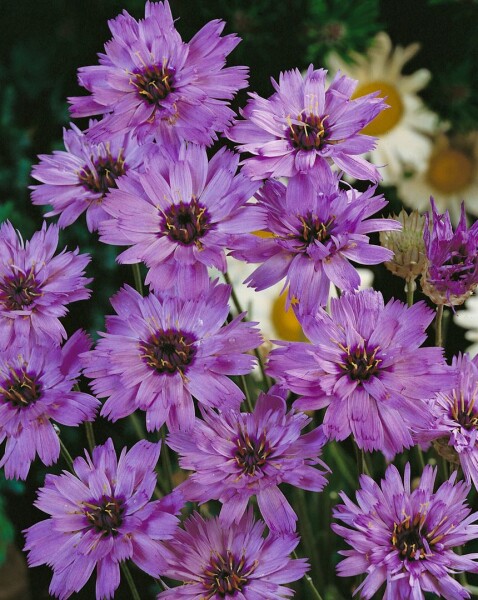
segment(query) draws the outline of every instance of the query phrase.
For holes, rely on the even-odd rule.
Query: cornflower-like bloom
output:
[[[116,180],[131,169],[142,170],[145,152],[152,149],[149,144],[140,146],[127,135],[116,136],[107,142],[94,143],[72,123],[71,128],[64,130],[63,136],[65,151],[54,151],[52,155],[39,155],[40,163],[32,168],[32,177],[43,183],[32,187],[32,203],[39,205],[52,205],[54,209],[44,215],[48,217],[60,214],[58,225],[62,228],[72,224],[85,211],[89,232],[96,231],[100,222],[107,217],[101,205],[107,192],[116,187]]]
[[[209,162],[205,148],[191,145],[182,147],[177,158],[173,153],[153,156],[144,175],[127,176],[118,182],[118,189],[111,192],[102,205],[111,218],[100,225],[101,242],[133,246],[119,255],[118,260],[123,263],[145,262],[149,269],[146,281],[155,290],[168,290],[177,283],[181,294],[194,297],[200,289],[208,288],[209,282],[207,267],[215,267],[225,273],[227,267],[225,253],[232,234],[242,234],[262,228],[263,219],[254,206],[246,206],[247,201],[259,187],[259,183],[252,182],[241,174],[236,174],[239,157],[228,151],[219,151]]]
[[[311,64],[304,76],[297,69],[280,73],[279,82],[271,81],[276,91],[268,100],[252,93],[248,103],[241,113],[245,120],[236,120],[234,125],[225,133],[230,139],[240,144],[238,150],[256,155],[245,160],[244,172],[256,180],[271,177],[292,177],[300,173],[313,172],[322,176],[334,164],[341,170],[358,179],[369,179],[376,182],[381,179],[378,170],[359,155],[374,149],[376,138],[361,134],[361,130],[377,116],[386,106],[376,92],[352,100],[351,96],[358,82],[338,73],[326,90],[327,70],[316,69]]]
[[[133,413],[137,408],[146,411],[147,430],[159,429],[165,421],[170,428],[189,429],[194,425],[194,412],[193,395],[203,406],[224,409],[238,407],[244,396],[241,390],[228,376],[250,373],[256,359],[244,353],[260,345],[261,337],[254,323],[241,322],[242,314],[223,327],[229,312],[230,286],[213,283],[208,290],[189,300],[176,297],[159,298],[153,294],[143,298],[138,292],[127,286],[112,298],[111,302],[118,316],[106,317],[107,331],[87,360],[86,375],[93,379],[92,388],[99,397],[108,397],[100,414],[114,421]]]
[[[437,211],[433,198],[431,198],[432,214],[432,223],[428,213],[425,216],[426,222],[424,232],[424,237],[427,260],[421,282],[422,290],[435,304],[451,306],[461,305],[473,292],[478,284],[478,220],[468,229],[466,222],[465,206],[462,202],[460,221],[454,233],[448,211],[441,215]]]
[[[232,255],[248,262],[264,262],[244,281],[258,291],[265,289],[286,278],[284,287],[288,286],[288,300],[298,299],[300,312],[313,312],[319,304],[323,306],[327,304],[331,282],[341,289],[351,291],[360,286],[360,276],[349,260],[362,264],[376,264],[392,258],[393,254],[391,250],[370,244],[368,233],[385,230],[395,230],[400,228],[400,224],[390,219],[367,219],[387,204],[382,195],[374,196],[375,187],[371,187],[362,194],[353,189],[346,191],[338,188],[337,176],[324,180],[318,189],[304,176],[297,176],[290,180],[287,189],[281,182],[269,181],[257,195],[258,205],[265,215],[267,237],[249,236],[237,239]]]
[[[456,472],[434,492],[436,469],[425,465],[419,486],[411,492],[410,483],[410,465],[406,464],[404,482],[394,464],[388,467],[380,486],[364,474],[360,479],[361,488],[357,493],[357,505],[341,492],[343,503],[334,509],[334,517],[347,525],[332,524],[332,529],[354,549],[339,552],[347,557],[337,567],[340,576],[368,575],[357,590],[363,599],[370,600],[382,584],[387,583],[383,600],[425,600],[424,592],[430,592],[450,600],[471,598],[469,592],[452,577],[456,572],[469,571],[478,572],[477,554],[460,555],[453,552],[454,547],[460,546],[478,535],[477,513],[470,514],[471,510],[465,502],[470,487],[462,481],[456,482]]]
[[[426,329],[433,319],[435,313],[421,302],[409,307],[393,299],[385,305],[381,293],[369,289],[354,294],[346,292],[339,298],[331,300],[331,315],[320,307],[314,316],[303,316],[302,323],[305,334],[313,344],[277,342],[281,347],[270,353],[269,373],[283,385],[301,396],[293,405],[302,410],[313,410],[328,407],[324,417],[324,432],[331,439],[342,440],[352,434],[358,446],[366,451],[379,450],[390,460],[398,452],[413,445],[411,428],[425,427],[430,423],[431,414],[427,401],[432,399],[437,392],[449,390],[456,381],[455,373],[445,364],[442,347],[419,347],[426,339]]]
[[[63,251],[54,257],[58,242],[59,228],[55,225],[51,225],[47,228],[45,222],[40,231],[35,232],[30,241],[24,242],[19,233],[17,234],[10,222],[6,221],[0,227],[0,349],[5,348],[16,338],[29,338],[32,343],[45,343],[46,339],[59,345],[62,338],[66,338],[66,331],[58,319],[67,313],[66,304],[72,302],[89,298],[91,292],[84,287],[93,280],[83,277],[84,270],[90,259],[89,255],[78,253],[78,249],[72,252]]]
[[[52,421],[69,426],[75,426],[85,421],[92,421],[99,406],[99,401],[89,394],[71,390],[81,374],[79,354],[90,349],[91,343],[85,332],[77,331],[61,348],[56,346],[41,346],[20,341],[15,342],[6,349],[0,352],[0,443],[6,439],[5,453],[0,462],[7,478],[26,479],[31,464],[37,454],[45,465],[49,466],[57,461],[60,453],[60,445]]]
[[[438,393],[432,407],[434,419],[429,428],[415,433],[415,439],[420,443],[425,443],[433,440],[437,451],[450,461],[461,466],[467,482],[473,481],[474,486],[478,489],[478,446],[477,442],[478,428],[478,356],[472,359],[467,354],[454,357],[452,365],[458,372],[458,381],[455,387],[447,393]]]
[[[169,553],[165,576],[185,582],[182,586],[172,588],[159,594],[158,600],[169,598],[176,600],[218,600],[231,597],[243,600],[267,600],[293,597],[294,591],[282,585],[300,579],[309,568],[305,559],[292,559],[288,557],[298,544],[297,536],[290,534],[278,536],[271,533],[264,539],[263,534],[265,526],[262,521],[254,521],[252,509],[238,522],[226,527],[218,517],[206,521],[196,512],[184,523],[184,529],[178,529],[172,541],[167,543]]]
[[[231,410],[218,414],[212,411],[204,412],[202,421],[198,419],[190,432],[175,432],[168,437],[168,444],[180,455],[179,464],[183,469],[195,471],[180,487],[186,499],[195,502],[206,502],[212,499],[220,500],[223,505],[220,516],[227,526],[243,518],[250,496],[256,496],[259,509],[269,529],[284,532],[294,532],[297,516],[287,500],[278,487],[279,483],[285,482],[303,489],[320,492],[326,483],[324,472],[313,465],[327,467],[318,457],[326,439],[319,427],[303,436],[300,431],[312,420],[304,414],[292,411],[287,413],[286,401],[272,388],[268,394],[260,393],[253,413],[242,413]]]
[[[156,578],[166,569],[164,541],[172,538],[179,522],[176,516],[183,504],[180,494],[174,493],[157,501],[150,502],[156,483],[155,467],[160,453],[160,445],[142,440],[129,450],[123,449],[118,461],[111,438],[105,444],[94,448],[91,458],[86,452],[86,460],[79,456],[73,463],[74,474],[64,471],[60,476],[48,475],[44,487],[39,490],[36,506],[51,516],[27,529],[25,550],[29,551],[28,562],[30,567],[46,564],[53,568],[53,576],[50,586],[50,594],[64,600],[83,587],[97,566],[96,600],[112,598],[120,582],[120,562],[130,559],[141,569]]]
[[[234,35],[220,36],[225,24],[219,20],[210,21],[186,44],[175,28],[168,1],[155,3],[147,1],[145,8],[145,18],[138,22],[125,11],[108,24],[114,38],[105,44],[105,54],[99,54],[99,65],[80,68],[78,75],[79,84],[91,92],[91,96],[70,98],[72,116],[79,117],[102,114],[104,119],[90,129],[95,138],[108,137],[119,132],[131,131],[142,142],[155,138],[159,143],[168,144],[183,140],[207,145],[217,138],[216,132],[222,132],[235,115],[227,105],[237,91],[247,86],[247,67],[224,67],[226,57],[241,40]]]

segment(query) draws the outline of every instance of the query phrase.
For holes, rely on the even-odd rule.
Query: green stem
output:
[[[86,432],[87,442],[90,453],[92,453],[94,448],[96,445],[93,427],[92,423],[86,420],[85,424],[85,428]]]
[[[425,463],[423,453],[419,445],[417,445],[415,446],[421,471],[423,471],[425,467]]]
[[[306,573],[304,576],[305,579],[310,588],[313,595],[316,599],[317,600],[323,600],[320,594],[314,584],[313,581],[310,576]],[[299,558],[298,557],[295,551],[292,554],[295,559]]]
[[[443,347],[443,328],[442,330],[443,316],[444,306],[445,305],[441,304],[437,306],[437,310],[435,322],[436,330],[436,338],[435,345]]]
[[[370,473],[366,462],[364,450],[359,448],[354,441],[354,447],[356,456],[358,475],[365,474],[370,475]]]
[[[245,401],[247,409],[249,412],[253,412],[254,408],[252,403],[248,386],[246,377],[242,374],[240,377],[245,396]]]
[[[74,471],[73,464],[73,460],[68,450],[64,444],[60,437],[59,438],[60,448],[62,456],[67,464],[69,470],[72,472]]]
[[[136,290],[142,295],[143,295],[143,287],[141,274],[140,269],[140,264],[138,263],[134,263],[136,264],[132,264],[133,273],[135,285]]]
[[[134,412],[130,414],[129,419],[132,425],[136,435],[137,436],[139,440],[147,439],[146,433],[144,429],[138,416]]]
[[[161,436],[162,440],[161,455],[162,465],[164,469],[169,488],[168,492],[174,489],[172,468],[171,463],[169,452],[169,448],[166,443],[166,430],[164,424],[161,430]]]
[[[413,305],[414,297],[414,291],[416,287],[415,282],[413,279],[406,281],[406,285],[407,303],[408,307],[410,307]]]
[[[134,582],[130,571],[126,563],[127,562],[120,562],[120,567],[125,578],[127,582],[131,592],[133,600],[141,600],[139,593]]]
[[[262,378],[266,392],[271,386],[271,381],[266,373],[262,358],[258,349],[259,348],[255,348],[254,353],[257,359]],[[237,296],[233,287],[231,281],[227,272],[222,273],[227,284],[231,286],[231,297],[236,310],[241,315],[244,311]]]
[[[297,503],[297,510],[299,518],[300,528],[301,535],[304,549],[310,561],[314,577],[321,584],[323,579],[320,569],[320,564],[316,552],[316,543],[311,533],[313,530],[309,517],[308,509],[303,491],[303,490],[297,488],[294,492],[294,497]]]

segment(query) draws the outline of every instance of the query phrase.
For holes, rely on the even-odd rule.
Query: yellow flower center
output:
[[[404,108],[401,96],[395,86],[389,83],[378,80],[366,83],[358,86],[352,97],[357,98],[375,92],[380,92],[378,97],[386,98],[386,102],[389,107],[377,115],[366,127],[362,129],[361,133],[374,136],[382,135],[393,129],[400,121],[404,112]]]
[[[264,230],[257,230],[253,232],[253,234],[261,238],[273,238],[274,236],[275,235],[271,232]]]
[[[454,149],[446,148],[431,158],[427,175],[428,180],[431,185],[438,190],[444,193],[451,193],[461,191],[469,185],[473,177],[474,168],[473,161],[464,152]]]
[[[271,310],[271,320],[275,330],[279,338],[288,341],[302,341],[305,339],[302,328],[293,310],[291,305],[287,311],[285,309],[287,295],[285,292],[278,297],[277,297],[273,303]]]

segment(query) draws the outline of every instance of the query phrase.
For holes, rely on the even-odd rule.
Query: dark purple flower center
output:
[[[475,273],[477,268],[476,263],[476,252],[472,252],[464,245],[457,249],[452,251],[451,252],[449,258],[444,263],[442,267],[448,278],[452,281],[458,282],[469,277]]]
[[[10,274],[5,276],[2,282],[0,280],[0,302],[8,310],[22,310],[32,304],[41,294],[40,287],[35,278],[33,266],[27,273],[17,270]]]
[[[147,365],[160,373],[167,373],[171,374],[177,372],[184,373],[188,365],[192,363],[197,349],[194,345],[196,338],[191,334],[173,329],[169,329],[164,331],[158,331],[151,335],[148,341],[140,343],[141,358],[145,361]]]
[[[426,515],[418,514],[412,521],[410,517],[406,517],[400,524],[394,523],[394,528],[391,540],[394,547],[398,550],[401,557],[410,560],[422,559],[426,557],[426,548],[430,546],[425,540],[427,537],[423,529],[423,522]]]
[[[313,244],[316,240],[322,243],[326,242],[330,237],[334,225],[335,215],[330,216],[328,220],[324,222],[316,215],[310,211],[305,215],[299,215],[298,218],[302,224],[302,230],[299,236],[299,240],[306,246]]]
[[[263,466],[272,450],[266,438],[264,432],[256,439],[250,437],[247,431],[242,431],[235,442],[237,449],[235,450],[234,457],[243,474],[254,476],[257,469]]]
[[[320,149],[323,145],[327,136],[327,132],[324,125],[325,117],[323,119],[315,114],[310,113],[307,115],[301,114],[297,117],[298,123],[294,123],[290,122],[287,132],[288,138],[292,145],[296,148],[304,150]]]
[[[78,175],[81,184],[87,189],[97,193],[101,193],[103,197],[111,188],[117,188],[116,179],[126,173],[126,168],[125,163],[120,151],[117,158],[114,157],[108,152],[107,156],[97,158],[96,160],[92,160],[94,167],[93,169],[87,165],[82,168]]]
[[[470,430],[478,428],[478,412],[476,412],[475,401],[475,397],[465,401],[465,398],[462,391],[459,399],[456,390],[453,390],[453,405],[450,406],[449,416],[462,427],[467,430]]]
[[[196,198],[192,198],[189,204],[181,201],[177,204],[173,204],[164,212],[162,228],[167,234],[171,240],[185,245],[189,245],[194,243],[200,244],[199,240],[211,227],[210,218],[207,208],[201,205]]]
[[[145,66],[144,68],[133,73],[130,81],[135,87],[140,98],[157,107],[161,107],[161,103],[174,88],[175,73],[175,69],[164,65],[153,65]]]
[[[375,357],[379,348],[370,349],[366,347],[356,347],[352,352],[349,348],[341,347],[345,352],[342,358],[343,362],[339,365],[348,375],[351,380],[356,381],[367,381],[379,371],[379,366],[382,361]]]
[[[225,557],[219,554],[212,555],[208,566],[204,572],[203,577],[203,582],[206,589],[206,594],[203,600],[209,600],[216,596],[223,598],[230,596],[235,596],[236,592],[242,592],[247,584],[249,576],[253,573],[257,565],[256,563],[249,567],[246,565],[246,561],[243,554],[239,560],[229,549]]]
[[[36,402],[42,396],[42,384],[36,380],[36,375],[26,371],[26,368],[19,369],[15,368],[10,368],[10,378],[0,386],[0,393],[4,402],[9,403],[16,408],[25,408]]]
[[[122,525],[125,510],[123,500],[109,496],[104,496],[99,500],[95,500],[83,503],[86,517],[96,532],[101,533],[105,536],[116,536],[118,533],[118,528]]]

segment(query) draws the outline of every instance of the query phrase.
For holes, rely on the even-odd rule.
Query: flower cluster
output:
[[[58,225],[45,226],[25,243],[8,221],[0,226],[0,442],[4,447],[0,465],[7,478],[26,479],[36,455],[48,467],[63,456],[69,470],[48,475],[34,505],[50,517],[25,530],[29,566],[48,565],[54,570],[49,593],[62,600],[83,589],[96,569],[96,600],[112,599],[123,575],[134,599],[139,597],[128,561],[155,579],[162,588],[157,597],[198,600],[268,600],[298,596],[321,597],[311,577],[289,588],[309,570],[328,586],[325,548],[337,547],[329,531],[328,510],[341,489],[356,490],[348,452],[354,447],[360,477],[356,504],[342,491],[332,530],[351,546],[337,570],[340,576],[366,575],[356,592],[368,600],[384,585],[387,600],[423,600],[427,592],[452,600],[471,596],[452,576],[461,571],[478,572],[477,554],[454,553],[453,548],[478,537],[477,517],[465,502],[472,483],[478,484],[477,430],[478,360],[462,354],[446,364],[441,321],[444,307],[462,304],[478,286],[478,224],[467,226],[464,206],[455,232],[449,214],[439,215],[432,200],[432,216],[383,216],[387,201],[377,188],[383,171],[387,183],[397,182],[414,155],[406,143],[397,155],[387,144],[393,139],[417,140],[424,152],[416,168],[423,168],[432,143],[421,134],[431,132],[433,115],[425,111],[420,125],[412,108],[423,107],[416,94],[430,78],[427,70],[404,76],[400,70],[418,49],[415,45],[392,52],[390,39],[382,33],[357,68],[361,81],[310,66],[303,75],[296,69],[281,73],[269,99],[253,93],[238,119],[229,104],[236,92],[246,86],[247,67],[226,67],[226,58],[240,40],[235,34],[222,35],[225,23],[211,20],[188,43],[182,40],[166,2],[146,2],[144,18],[137,20],[125,11],[108,23],[112,35],[96,65],[79,69],[79,82],[90,94],[70,99],[72,117],[100,115],[84,132],[73,124],[64,133],[64,149],[40,157],[31,174],[38,183],[31,187],[33,204],[51,206],[48,217],[58,216]],[[60,230],[74,223],[85,211],[87,228],[106,244],[123,247],[117,262],[132,265],[136,289],[125,284],[110,300],[114,310],[94,346],[83,329],[68,336],[62,320],[69,304],[90,297],[85,272],[90,256],[64,250],[56,255]],[[252,264],[243,283],[257,291],[273,289],[282,295],[274,309],[277,335],[300,341],[268,342],[269,361],[265,366],[261,331],[243,309],[234,285],[233,261]],[[388,466],[380,485],[373,480],[382,464],[418,444],[417,453],[435,451],[463,472],[447,473],[434,493],[437,471],[426,465],[416,486],[411,486],[409,464],[403,481],[395,465]],[[383,264],[406,280],[408,306],[376,290],[362,289],[358,266]],[[129,416],[140,441],[127,451],[131,430],[115,428],[124,438],[119,459],[111,438],[97,446],[92,424],[97,412],[112,423]],[[84,424],[89,451],[72,461],[64,428]],[[439,307],[433,311],[423,301],[413,304],[414,279],[422,273],[422,291]],[[436,315],[436,346],[427,345],[427,331]],[[220,134],[238,146],[210,149]],[[367,160],[386,156],[389,163],[382,171]],[[388,142],[376,151],[375,133],[387,133]],[[350,180],[371,180],[355,190]],[[146,432],[136,411],[145,412]],[[251,314],[261,313],[254,298]],[[410,127],[403,139],[402,120]]]

